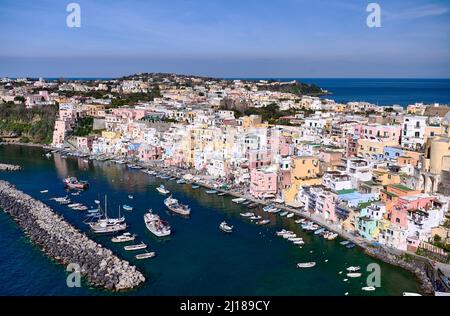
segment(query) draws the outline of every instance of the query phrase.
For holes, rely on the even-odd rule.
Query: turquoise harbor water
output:
[[[245,206],[240,206],[231,202],[232,198],[207,195],[204,189],[193,190],[190,185],[181,185],[149,176],[141,172],[110,163],[94,162],[85,163],[80,159],[62,159],[57,155],[47,160],[42,149],[12,146],[0,146],[0,160],[7,163],[20,164],[25,170],[14,173],[0,173],[0,179],[10,181],[23,191],[48,204],[75,226],[88,233],[93,239],[111,249],[120,257],[136,265],[146,276],[148,280],[140,289],[116,295],[326,295],[343,295],[347,292],[351,295],[401,295],[403,291],[418,292],[418,284],[408,272],[385,264],[363,255],[359,249],[347,249],[338,243],[342,240],[325,241],[321,238],[301,231],[292,219],[287,219],[257,211],[265,217],[270,216],[272,224],[266,227],[259,227],[240,217],[239,213],[245,210]],[[112,295],[106,292],[90,288],[86,283],[80,288],[67,288],[66,283],[66,273],[63,266],[55,264],[28,241],[9,216],[0,212],[0,295]],[[137,242],[142,241],[148,244],[150,249],[157,252],[157,257],[146,261],[136,261],[131,253],[124,252],[123,245],[111,244],[110,238],[94,236],[88,232],[87,225],[83,224],[84,214],[52,202],[49,198],[67,195],[60,180],[69,175],[90,181],[91,188],[79,196],[70,196],[72,201],[94,206],[94,200],[107,193],[110,215],[118,214],[118,204],[128,204],[136,208],[131,212],[124,212],[129,226],[129,232],[138,234]],[[345,274],[338,274],[350,265],[366,266],[374,261],[381,265],[381,288],[374,292],[361,291],[368,273],[364,270],[364,277],[344,282]],[[179,200],[190,205],[193,211],[189,220],[166,213],[162,197],[155,190],[162,182]],[[142,215],[150,208],[170,223],[174,231],[170,238],[159,241],[146,230]],[[306,244],[302,249],[281,238],[275,236],[275,232],[283,228],[294,230],[305,239]],[[224,220],[235,226],[235,232],[229,236],[220,232],[217,225]],[[307,270],[296,269],[296,262],[317,261],[317,267]],[[48,188],[48,195],[38,192]],[[129,194],[134,196],[133,200],[127,199]]]

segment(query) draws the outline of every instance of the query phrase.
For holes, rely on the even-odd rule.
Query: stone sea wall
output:
[[[45,204],[16,189],[13,185],[5,181],[0,181],[0,208],[10,215],[25,233],[28,238],[52,259],[64,265],[73,264],[79,264],[81,274],[91,285],[113,291],[132,289],[146,281],[144,275],[128,262],[120,259],[112,253],[112,251],[101,246],[76,229],[53,211]]]

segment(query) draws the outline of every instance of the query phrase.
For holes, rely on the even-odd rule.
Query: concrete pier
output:
[[[52,259],[64,265],[79,264],[81,274],[91,285],[113,291],[128,290],[141,285],[145,280],[144,275],[128,262],[120,259],[107,249],[90,239],[84,234],[65,221],[63,217],[57,214],[49,207],[43,203],[18,190],[12,185],[5,181],[0,181],[0,208],[12,217],[30,240]]]

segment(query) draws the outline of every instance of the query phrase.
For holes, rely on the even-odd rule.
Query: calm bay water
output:
[[[436,103],[445,104],[450,104],[450,79],[367,79],[357,78],[353,79],[335,78],[273,78],[282,81],[289,81],[296,80],[304,83],[315,84],[328,91],[332,94],[323,97],[332,99],[338,102],[348,102],[355,101],[368,102],[382,106],[400,105],[404,107],[417,102],[422,102],[426,104],[432,104]],[[272,78],[258,78],[267,80]]]
[[[295,221],[256,211],[265,217],[270,216],[273,223],[267,227],[258,227],[238,215],[246,208],[232,203],[231,198],[207,195],[203,189],[193,190],[190,185],[179,185],[174,182],[169,182],[110,163],[92,162],[86,163],[78,159],[62,159],[57,155],[47,160],[42,149],[12,146],[0,146],[0,161],[8,163],[20,164],[25,169],[17,173],[0,173],[0,179],[10,181],[23,191],[48,204],[75,226],[88,233],[93,239],[111,249],[119,256],[136,265],[147,277],[148,281],[140,289],[117,295],[343,295],[347,292],[351,295],[401,295],[403,291],[418,292],[418,284],[408,272],[382,263],[366,256],[358,249],[349,250],[339,244],[339,239],[331,242],[301,231]],[[66,273],[63,266],[54,263],[28,242],[9,216],[1,212],[0,217],[0,286],[0,295],[112,295],[106,292],[90,288],[86,283],[80,288],[71,289],[66,286]],[[92,188],[78,196],[70,196],[72,201],[94,206],[94,200],[108,193],[109,214],[116,215],[120,204],[129,204],[136,208],[131,212],[125,212],[130,232],[138,234],[137,242],[142,241],[148,244],[151,250],[157,252],[157,257],[146,261],[136,261],[131,253],[123,251],[123,246],[112,244],[110,238],[91,235],[83,223],[84,215],[52,202],[49,198],[67,195],[60,180],[69,175],[88,180]],[[364,271],[364,277],[344,282],[345,274],[338,274],[351,264],[364,267],[373,262],[380,263],[382,287],[375,292],[361,291],[368,273]],[[175,197],[191,206],[193,213],[189,220],[168,214],[163,204],[163,197],[154,190],[161,182],[165,184]],[[171,224],[175,234],[164,240],[157,240],[146,230],[142,215],[150,208]],[[301,249],[282,239],[275,236],[275,232],[283,228],[293,230],[306,240],[306,245]],[[235,226],[235,232],[229,236],[220,232],[217,225],[224,220]],[[296,269],[296,262],[316,261],[318,266],[309,270]],[[40,194],[39,190],[49,189],[49,194]],[[127,199],[129,194],[134,196],[133,200]]]

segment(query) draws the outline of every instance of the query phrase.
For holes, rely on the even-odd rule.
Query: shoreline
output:
[[[48,257],[52,260],[64,266],[70,266],[91,284],[97,287],[116,292],[133,289],[141,285],[146,280],[143,274],[127,261],[118,258],[113,252],[94,241],[68,223],[62,216],[55,213],[49,206],[19,190],[13,185],[6,181],[0,181],[0,206],[4,212],[10,216],[22,231],[24,235]]]
[[[422,294],[429,295],[434,295],[434,288],[431,282],[424,264],[413,264],[402,259],[401,254],[407,254],[415,258],[419,257],[414,254],[405,252],[380,246],[376,248],[368,242],[343,230],[336,225],[328,222],[317,215],[288,206],[280,204],[276,204],[277,208],[291,212],[300,217],[312,221],[328,230],[336,233],[342,238],[350,241],[360,248],[364,254],[371,257],[386,263],[403,269],[411,273],[420,285],[420,290]],[[201,174],[191,169],[184,169],[172,166],[168,167],[156,162],[152,163],[133,162],[129,162],[144,169],[150,170],[169,175],[180,179],[189,174],[200,180],[194,182],[205,189],[213,189],[236,198],[242,198],[264,206],[271,204],[275,204],[273,201],[268,201],[257,199],[245,192],[233,190],[226,190],[218,188],[213,182],[203,178]],[[76,156],[77,152],[71,150],[54,148],[43,145],[35,144],[25,146],[32,147],[38,147],[49,150],[56,150],[60,153],[62,152],[74,158],[80,158]],[[98,161],[105,162],[116,159],[121,159],[124,157],[113,157],[109,156],[107,160],[99,160],[95,158],[105,155],[87,155],[90,159]],[[428,259],[428,264],[432,266],[430,261]],[[140,173],[144,171],[141,168]],[[20,143],[16,145],[22,146]]]

